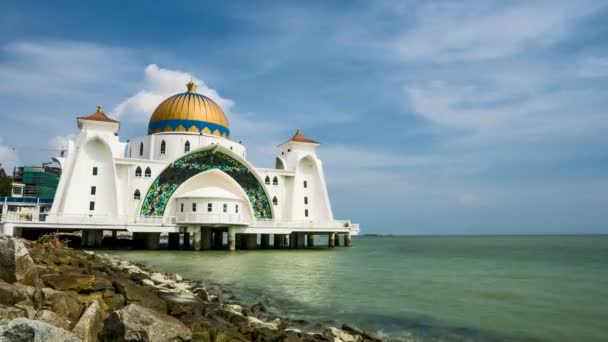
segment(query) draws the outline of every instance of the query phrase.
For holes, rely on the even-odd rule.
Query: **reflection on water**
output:
[[[608,236],[596,237],[417,237],[359,238],[351,248],[299,250],[238,251],[234,253],[222,251],[199,252],[183,251],[121,251],[111,252],[166,272],[177,272],[191,279],[210,279],[231,289],[242,301],[252,303],[259,301],[278,309],[283,316],[324,322],[347,321],[368,329],[389,333],[392,337],[413,334],[426,340],[467,339],[483,341],[492,340],[602,340],[608,333],[605,323],[608,319]]]

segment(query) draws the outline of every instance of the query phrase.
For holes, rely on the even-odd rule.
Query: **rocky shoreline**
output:
[[[249,306],[237,303],[231,294],[219,286],[183,279],[180,275],[160,273],[112,256],[69,248],[56,237],[48,236],[35,243],[6,236],[0,236],[0,341],[247,341],[320,341],[351,342],[382,341],[378,336],[350,326],[306,328],[306,323],[273,316],[261,303]]]

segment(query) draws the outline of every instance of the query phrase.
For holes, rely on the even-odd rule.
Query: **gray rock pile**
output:
[[[290,320],[272,317],[262,304],[247,306],[236,303],[233,296],[217,286],[185,280],[179,275],[159,273],[117,258],[68,248],[51,239],[34,243],[0,235],[0,342],[19,341],[159,341],[317,341],[352,342],[381,341],[372,334],[347,326],[312,330]]]

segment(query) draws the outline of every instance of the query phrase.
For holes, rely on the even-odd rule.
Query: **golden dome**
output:
[[[191,80],[187,85],[187,92],[174,95],[163,101],[154,111],[149,121],[148,134],[167,132],[187,132],[196,133],[213,134],[218,136],[229,137],[230,133],[228,120],[221,107],[209,98],[203,95],[196,93],[196,84]]]

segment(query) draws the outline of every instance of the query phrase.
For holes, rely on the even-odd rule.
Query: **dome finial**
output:
[[[191,79],[186,85],[189,93],[196,93],[197,89],[197,84]]]
[[[102,113],[104,113],[102,105],[101,104],[97,106],[97,112]]]

